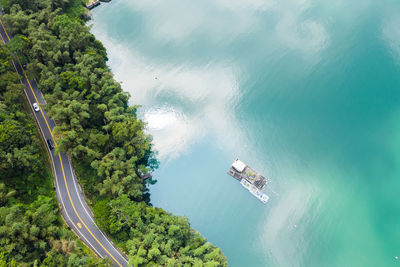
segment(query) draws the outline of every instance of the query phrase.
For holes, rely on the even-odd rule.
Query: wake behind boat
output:
[[[239,181],[240,181],[241,185],[247,189],[250,193],[256,197],[265,204],[270,198],[266,194],[262,192],[268,182],[266,178],[262,176],[255,171],[244,163],[238,159],[233,162],[231,167],[227,173]]]

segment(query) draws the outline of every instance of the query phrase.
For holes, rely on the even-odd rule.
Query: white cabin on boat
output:
[[[240,173],[242,173],[245,169],[247,166],[247,165],[238,159],[237,159],[233,162],[232,166],[234,169]]]
[[[267,183],[267,179],[259,174],[240,160],[236,159],[232,164],[230,169],[227,173],[239,181],[243,187],[250,191],[250,193],[256,197],[264,203],[268,201],[269,197],[262,192],[265,187]]]

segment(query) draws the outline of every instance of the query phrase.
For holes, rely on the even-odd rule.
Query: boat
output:
[[[98,0],[90,0],[88,1],[90,2],[85,5],[87,9],[88,8],[90,10],[100,5],[100,1]]]
[[[264,203],[268,202],[269,198],[265,193],[263,193],[259,190],[253,185],[245,179],[242,179],[240,182],[241,185],[245,188],[253,195],[263,202]]]
[[[250,167],[240,160],[236,159],[233,163],[231,167],[228,171],[229,176],[230,175],[239,181],[241,185],[245,188],[254,196],[264,203],[268,203],[269,197],[263,191],[267,184],[268,180],[255,171]]]

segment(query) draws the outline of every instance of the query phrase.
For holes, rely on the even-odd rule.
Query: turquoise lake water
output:
[[[159,170],[155,173],[158,183],[151,187],[152,203],[176,214],[188,217],[193,227],[222,249],[231,266],[399,266],[400,252],[400,1],[347,0],[327,1],[305,0],[235,0],[171,1],[115,0],[93,10],[92,31],[108,50],[109,64],[124,89],[132,94],[131,104],[142,104],[141,116],[146,120],[161,162]],[[270,201],[265,205],[252,196],[235,180],[225,173],[237,157],[271,179]]]

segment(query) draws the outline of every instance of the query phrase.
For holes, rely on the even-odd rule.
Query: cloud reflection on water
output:
[[[160,160],[174,159],[184,152],[193,144],[201,139],[206,134],[214,134],[222,140],[229,136],[233,139],[239,134],[234,129],[234,103],[241,95],[231,66],[220,64],[209,64],[205,66],[194,67],[183,63],[176,66],[168,66],[155,64],[118,44],[114,43],[105,36],[100,37],[106,47],[113,47],[111,53],[113,57],[113,70],[116,75],[117,80],[122,80],[124,89],[129,91],[133,95],[132,104],[139,103],[143,105],[141,111],[154,138],[155,148],[159,153]]]
[[[244,144],[251,143],[246,140],[247,131],[239,125],[235,108],[245,90],[240,86],[246,69],[240,69],[240,64],[234,60],[209,55],[210,60],[202,62],[200,55],[195,64],[189,60],[164,62],[138,50],[128,44],[120,43],[96,28],[102,28],[98,26],[93,30],[98,38],[105,44],[112,59],[111,64],[117,79],[123,81],[123,88],[133,95],[132,101],[143,105],[142,114],[154,139],[155,147],[162,161],[171,160],[178,157],[206,135],[215,136],[222,147],[240,154],[252,154],[248,151],[238,151]],[[233,46],[230,42],[243,33],[255,30],[260,40],[266,44],[264,50],[274,50],[278,47],[283,50],[289,50],[312,57],[316,56],[329,45],[329,36],[322,23],[312,19],[304,17],[304,13],[311,7],[311,1],[306,0],[296,1],[254,0],[250,1],[240,0],[231,1],[217,0],[206,5],[187,1],[125,1],[132,9],[140,10],[145,30],[144,38],[147,43],[160,43],[160,50],[165,43],[175,43],[175,53],[179,54],[179,48],[197,41],[212,45],[217,44],[228,47]],[[289,192],[284,201],[279,201],[271,212],[268,222],[264,226],[261,243],[271,254],[272,258],[282,266],[297,260],[292,259],[285,261],[285,257],[301,257],[301,252],[296,251],[297,242],[289,242],[288,238],[291,232],[287,230],[288,223],[296,224],[309,209],[308,203],[316,196],[311,194],[306,199],[308,188],[297,187],[296,192]],[[267,16],[272,19],[266,25],[263,18]],[[302,238],[301,233],[294,238]],[[262,53],[266,51],[256,51]]]
[[[268,42],[273,41],[279,47],[283,45],[287,48],[309,53],[317,53],[329,46],[329,35],[322,22],[314,18],[310,18],[304,15],[313,7],[311,0],[288,0],[284,1],[270,0],[253,0],[249,1],[241,0],[228,1],[224,0],[212,1],[208,4],[186,1],[173,0],[168,2],[162,1],[140,1],[129,1],[129,6],[134,10],[139,10],[144,16],[144,26],[149,30],[147,34],[157,42],[172,42],[180,46],[187,43],[189,39],[207,36],[207,42],[218,44],[227,40],[232,40],[232,36],[237,36],[254,31],[259,35],[265,34]],[[265,17],[271,17],[271,21],[265,24]],[[274,29],[273,33],[269,29]],[[261,36],[257,39],[262,40]]]

